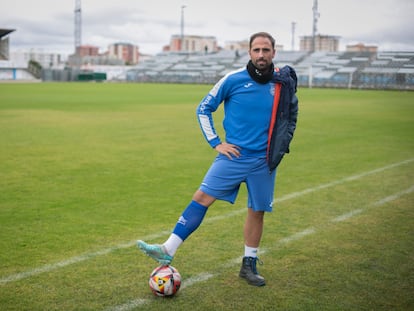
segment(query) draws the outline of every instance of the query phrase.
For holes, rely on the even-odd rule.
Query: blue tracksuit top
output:
[[[251,77],[245,67],[229,73],[216,83],[209,93],[204,97],[197,108],[197,117],[204,136],[212,148],[221,143],[221,139],[217,134],[212,117],[212,113],[217,110],[220,104],[224,102],[224,113],[223,126],[226,135],[225,142],[241,147],[241,154],[254,156],[265,157],[267,148],[268,133],[272,110],[274,93],[275,87],[275,83],[271,82],[264,84],[257,83]]]

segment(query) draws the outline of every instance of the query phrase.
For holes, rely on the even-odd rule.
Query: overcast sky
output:
[[[247,1],[231,0],[82,0],[82,44],[98,46],[103,53],[111,43],[126,42],[139,46],[142,54],[155,54],[161,51],[163,46],[169,44],[170,36],[180,34],[181,8],[184,4],[184,34],[189,35],[215,36],[222,47],[228,41],[246,40],[255,31],[268,31],[275,37],[278,43],[284,45],[285,50],[291,49],[292,39],[292,22],[296,22],[295,39],[295,49],[299,48],[299,36],[312,35],[313,0],[251,0]],[[318,0],[319,9],[318,34],[340,36],[340,49],[344,50],[347,44],[363,43],[377,45],[380,50],[414,50],[414,0]],[[75,0],[14,0],[3,2],[0,12],[0,28],[17,29],[10,36],[10,51],[16,51],[31,49],[70,54],[74,52],[74,18]]]

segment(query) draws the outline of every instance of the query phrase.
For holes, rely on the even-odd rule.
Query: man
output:
[[[274,68],[273,61],[275,54],[275,41],[271,35],[264,32],[251,35],[249,47],[250,60],[246,67],[229,73],[216,84],[197,107],[197,115],[201,129],[207,141],[218,153],[217,157],[206,174],[200,187],[193,196],[192,200],[179,218],[171,235],[162,245],[156,244],[152,245],[139,240],[137,244],[141,250],[161,264],[169,265],[178,248],[200,225],[209,207],[218,199],[234,203],[241,183],[245,182],[248,190],[248,207],[244,230],[245,251],[239,276],[247,281],[249,285],[260,286],[265,285],[265,280],[257,271],[256,264],[258,260],[257,253],[262,236],[264,212],[271,212],[274,192],[276,169],[285,153],[289,152],[289,147],[296,125],[298,110],[298,101],[296,95],[296,75],[293,69],[287,66],[279,70]],[[215,130],[212,114],[223,101],[225,114],[223,125],[226,135],[225,140],[221,140]]]

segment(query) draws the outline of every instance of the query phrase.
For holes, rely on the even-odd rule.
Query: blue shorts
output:
[[[233,204],[235,201],[239,191],[241,183],[246,183],[248,194],[248,206],[255,211],[262,211],[271,212],[274,194],[276,170],[270,172],[267,163],[266,158],[262,158],[242,156],[239,158],[228,159],[225,155],[219,154],[206,174],[200,188],[205,193],[212,196],[217,199],[227,201]]]

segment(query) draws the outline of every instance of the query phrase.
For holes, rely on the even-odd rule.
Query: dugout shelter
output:
[[[6,29],[0,28],[0,60],[9,60],[9,34],[15,31],[15,29]]]

